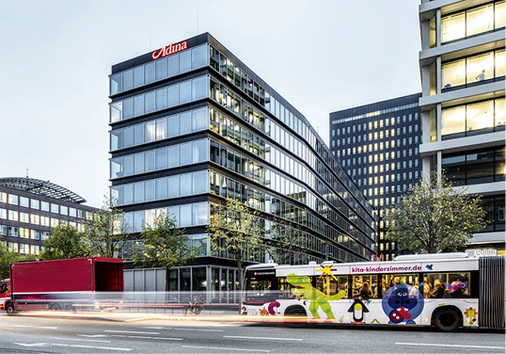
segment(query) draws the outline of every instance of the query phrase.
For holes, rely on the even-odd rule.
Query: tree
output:
[[[90,251],[85,242],[75,228],[66,223],[59,223],[52,231],[50,237],[44,241],[44,250],[40,255],[42,259],[47,260],[59,259],[76,258],[89,256]]]
[[[400,249],[407,249],[413,251],[425,251],[429,253],[450,252],[465,246],[472,237],[473,233],[477,232],[484,228],[486,224],[484,219],[485,211],[480,207],[481,197],[467,194],[467,189],[455,186],[443,175],[433,175],[432,178],[421,179],[420,185],[413,187],[411,191],[404,195],[399,203],[386,211],[385,220],[388,228],[386,238],[399,243]]]
[[[217,208],[211,215],[211,219],[207,229],[210,234],[211,248],[215,251],[222,254],[230,254],[235,260],[237,265],[239,278],[240,290],[243,290],[243,268],[244,262],[248,260],[248,256],[254,256],[259,250],[259,246],[264,239],[264,234],[261,227],[260,218],[257,211],[246,206],[239,201],[227,197],[226,207]]]
[[[36,260],[36,256],[32,254],[28,255],[21,255],[14,251],[7,248],[4,244],[0,243],[0,280],[5,279],[10,277],[9,266],[11,263],[15,263],[20,261],[29,260]]]
[[[162,213],[154,219],[153,226],[146,224],[143,229],[141,236],[143,240],[143,245],[140,251],[135,254],[134,259],[136,266],[142,266],[163,267],[166,271],[166,291],[169,291],[169,269],[174,266],[182,265],[195,258],[195,249],[192,244],[190,237],[185,234],[184,230],[177,228],[175,217],[170,216],[165,213]]]
[[[123,211],[116,207],[113,200],[106,198],[101,209],[93,213],[92,218],[86,222],[85,227],[84,238],[90,249],[90,255],[102,257],[114,257],[116,252],[120,252],[120,247],[129,237],[130,226],[125,221],[123,217]]]

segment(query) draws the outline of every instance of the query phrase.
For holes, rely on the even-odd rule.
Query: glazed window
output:
[[[415,273],[411,274],[382,274],[382,294],[386,294],[384,293],[396,285],[409,285],[419,290],[420,286],[419,281],[419,275]]]
[[[362,276],[352,276],[352,294],[354,298],[359,296],[363,300],[373,299],[374,298],[378,298],[380,289],[378,289],[377,275],[366,275]]]
[[[480,6],[460,12],[441,17],[441,39],[442,43],[450,42],[456,40],[472,36],[494,30],[505,26],[504,13],[504,1],[499,1]],[[432,45],[436,40],[431,40]],[[431,33],[436,30],[432,29]]]
[[[110,94],[112,95],[148,84],[157,81],[165,79],[176,75],[180,73],[199,68],[207,65],[207,43],[181,52],[173,54],[167,57],[160,58],[156,60],[119,73],[114,74],[110,76]]]
[[[496,78],[503,77],[505,74],[504,64],[505,60],[505,50],[497,50],[476,55],[466,58],[459,59],[451,62],[443,63],[441,67],[442,79],[441,86],[443,90],[459,86],[467,85]]]
[[[348,276],[324,276],[322,277],[316,277],[316,289],[328,296],[337,295],[340,291],[344,290],[347,294],[343,297],[348,298]]]
[[[177,105],[204,98],[207,94],[207,77],[203,76],[186,81],[158,90],[148,92],[116,102],[110,104],[110,121],[111,123],[132,118],[141,115],[168,108]]]
[[[442,120],[442,139],[445,140],[464,136],[480,134],[492,131],[499,131],[504,130],[506,120],[505,113],[505,98],[490,100],[459,106],[443,109],[441,114]]]
[[[464,272],[462,273],[432,273],[424,275],[424,298],[454,298],[469,297],[471,285],[470,282],[470,272]]]

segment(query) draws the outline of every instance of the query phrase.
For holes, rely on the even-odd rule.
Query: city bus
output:
[[[282,317],[284,322],[303,323],[323,322],[328,323],[366,325],[403,325],[434,326],[441,331],[454,331],[461,327],[492,329],[505,329],[505,294],[504,257],[492,257],[470,258],[466,253],[443,253],[437,254],[397,256],[392,262],[322,263],[311,262],[307,265],[297,265],[259,264],[246,267],[244,292],[241,305],[241,313],[248,316]]]

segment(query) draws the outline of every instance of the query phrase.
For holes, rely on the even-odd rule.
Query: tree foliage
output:
[[[261,227],[261,222],[257,211],[249,208],[240,202],[231,198],[227,198],[226,206],[221,207],[212,214],[208,229],[210,234],[211,248],[219,254],[229,254],[235,259],[238,269],[240,289],[242,290],[243,284],[243,264],[247,261],[259,251],[259,246],[264,239],[264,233]]]
[[[59,223],[56,227],[52,229],[50,237],[44,241],[44,251],[40,254],[41,259],[47,260],[62,259],[85,257],[89,256],[90,251],[85,242],[75,228],[66,223]]]
[[[86,221],[85,226],[84,238],[90,249],[90,255],[102,257],[114,257],[120,251],[120,247],[129,237],[131,226],[126,223],[123,217],[123,211],[115,206],[113,200],[106,198],[101,209],[93,213],[92,219]]]
[[[398,243],[401,249],[407,249],[413,251],[426,251],[430,253],[448,252],[455,251],[467,244],[474,233],[479,231],[485,227],[486,223],[484,219],[485,212],[480,206],[481,198],[478,196],[468,195],[466,188],[456,187],[443,175],[433,175],[431,179],[422,179],[421,183],[402,197],[401,202],[387,210],[384,218],[388,226],[386,238]]]
[[[0,280],[5,279],[10,277],[9,270],[9,264],[19,262],[21,261],[36,260],[36,256],[32,254],[28,255],[22,255],[15,251],[8,249],[4,244],[0,243]]]
[[[177,228],[175,217],[171,217],[165,213],[162,213],[154,219],[153,226],[146,224],[141,234],[143,241],[142,249],[134,255],[134,261],[137,267],[143,266],[162,267],[166,269],[166,289],[168,292],[168,278],[169,274],[168,270],[174,266],[182,265],[195,258],[195,249],[192,244],[190,237],[185,234],[184,230]]]

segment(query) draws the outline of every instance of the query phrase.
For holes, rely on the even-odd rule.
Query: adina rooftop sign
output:
[[[152,54],[152,59],[155,60],[161,57],[164,57],[181,51],[187,49],[187,43],[186,41],[174,44],[169,44],[168,46],[164,46],[159,50],[155,50]]]

